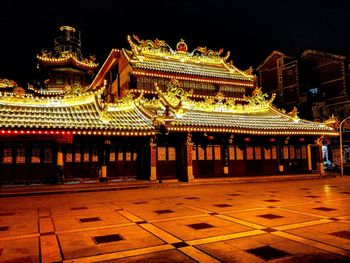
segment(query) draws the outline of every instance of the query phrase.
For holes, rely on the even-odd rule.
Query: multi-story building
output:
[[[337,118],[333,127],[339,131],[339,125],[342,120],[350,115],[350,84],[349,71],[346,57],[328,53],[311,50],[305,50],[298,58],[294,58],[277,51],[272,52],[257,69],[259,77],[259,85],[269,94],[276,93],[277,97],[276,102],[279,107],[290,109],[295,106],[299,109],[302,117],[312,120],[319,121],[328,119],[333,115]],[[324,145],[324,155],[325,163],[331,164],[333,161],[340,167],[339,141],[338,138],[331,140],[327,140],[329,145]],[[350,139],[349,135],[350,123],[346,122],[343,126],[344,144],[344,162],[350,167],[350,158],[348,152],[350,152]]]
[[[345,116],[348,116],[350,108],[349,97],[349,92],[347,88],[346,65],[346,57],[312,50],[306,50],[297,58],[291,57],[277,51],[273,51],[257,68],[259,79],[259,84],[268,94],[277,93],[276,102],[278,106],[289,109],[295,106],[301,111],[302,116],[309,119],[318,121],[328,119],[334,114],[340,119]]]

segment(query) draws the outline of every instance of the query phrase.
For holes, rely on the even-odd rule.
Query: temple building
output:
[[[130,49],[113,49],[99,70],[94,57],[83,59],[80,48],[80,35],[72,27],[61,27],[62,36],[56,40],[53,52],[43,51],[37,58],[45,77],[30,84],[27,89],[19,87],[14,81],[4,79],[0,80],[0,179],[2,183],[48,181],[56,176],[58,171],[63,171],[64,180],[90,179],[111,180],[161,180],[173,179],[183,181],[191,181],[197,178],[318,172],[322,173],[321,145],[325,136],[339,136],[337,132],[326,123],[313,122],[300,119],[296,108],[287,113],[273,105],[274,95],[268,97],[256,85],[256,79],[251,68],[244,71],[237,68],[229,59],[230,54],[199,47],[190,52],[184,40],[180,40],[174,49],[162,40],[141,40],[136,36],[128,36]]]

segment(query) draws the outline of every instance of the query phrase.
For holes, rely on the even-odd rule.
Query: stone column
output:
[[[308,171],[311,172],[312,170],[312,161],[311,150],[311,146],[309,143],[307,146],[307,155],[308,167]]]
[[[224,176],[227,176],[229,173],[228,164],[229,166],[229,159],[228,148],[229,146],[226,139],[225,138],[223,145],[223,170]]]
[[[185,158],[186,164],[185,162],[186,167],[185,176],[186,181],[188,181],[189,182],[194,180],[193,171],[192,154],[193,144],[191,140],[192,140],[192,136],[190,133],[187,135],[187,139],[185,145],[185,151],[184,156],[185,154]]]
[[[56,162],[57,166],[56,177],[55,179],[56,183],[63,183],[64,181],[64,169],[63,171],[64,161],[62,147],[62,146],[59,142],[57,145],[57,160]]]
[[[62,146],[63,145],[59,144],[57,146],[57,166],[62,166],[63,169],[64,162],[63,157]]]
[[[278,147],[278,163],[279,173],[282,174],[284,173],[284,144],[280,144]]]
[[[109,140],[105,140],[104,143],[103,148],[102,163],[100,176],[99,178],[100,182],[106,182],[108,181],[107,172],[107,164],[108,152],[108,148],[111,143],[111,141]]]
[[[156,170],[157,162],[157,144],[153,141],[155,140],[151,139],[150,146],[150,170],[151,168],[150,175],[150,181],[156,181],[157,179],[157,168]]]
[[[325,175],[323,159],[322,149],[323,143],[323,137],[321,137],[316,140],[317,148],[317,169],[320,173],[322,177],[323,176]]]

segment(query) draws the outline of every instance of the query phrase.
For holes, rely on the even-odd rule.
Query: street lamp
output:
[[[342,126],[344,122],[348,119],[350,119],[350,116],[347,117],[343,120],[341,121],[340,126],[340,165],[341,171],[340,176],[343,176],[343,158],[342,143]]]

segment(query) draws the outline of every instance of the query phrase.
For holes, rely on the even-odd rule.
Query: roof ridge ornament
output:
[[[256,87],[254,91],[252,92],[252,96],[244,96],[244,97],[247,102],[249,106],[266,105],[268,105],[272,103],[271,99],[269,100],[267,100],[268,95],[265,93],[263,93],[261,88],[257,87]],[[273,96],[272,96],[273,98],[275,97]]]
[[[220,56],[223,53],[224,49],[222,48],[218,50],[220,51],[215,51],[211,49],[207,49],[207,47],[201,47],[199,46],[194,50],[199,52],[203,55],[201,56],[214,57],[220,57]],[[226,58],[227,57],[228,59],[229,53],[228,51],[228,57],[227,55],[227,53],[225,57],[221,57],[222,58]]]
[[[164,52],[162,53],[170,52],[174,52],[170,47],[164,40],[160,40],[157,38],[154,40],[140,40],[140,39],[137,35],[133,34],[132,37],[128,34],[127,39],[131,47],[132,51],[133,51],[137,54],[141,53],[143,51],[147,51],[149,52],[153,50],[162,51]]]
[[[292,110],[288,113],[286,114],[288,115],[292,118],[295,119],[299,119],[298,114],[299,113],[297,108],[295,105]]]
[[[230,56],[230,50],[223,57],[224,49],[222,48],[217,51],[209,49],[205,46],[203,47],[199,46],[192,51],[193,52],[188,52],[188,46],[182,38],[176,45],[176,50],[172,49],[164,40],[160,40],[156,38],[155,40],[141,40],[137,35],[133,34],[132,36],[128,34],[127,39],[132,51],[139,61],[142,55],[148,54],[152,55],[161,56],[167,59],[171,57],[179,60],[183,62],[188,60],[194,63],[206,63],[225,64],[229,69],[234,70],[239,70],[233,66],[232,61],[227,62]],[[249,75],[247,72],[239,71],[245,75]]]
[[[18,86],[18,85],[15,81],[8,79],[4,78],[6,79],[0,79],[0,88],[13,88]]]
[[[335,128],[335,127],[339,126],[339,122],[338,117],[335,117],[333,113],[331,116],[331,117],[324,121],[324,122],[327,126]]]
[[[188,50],[188,47],[184,40],[185,39],[180,39],[180,40],[176,45],[176,49],[177,53],[181,53],[186,54]]]

